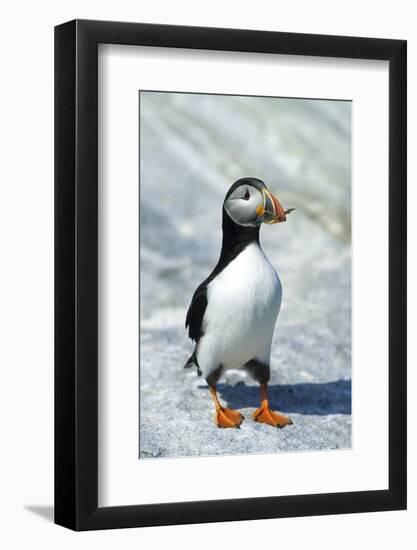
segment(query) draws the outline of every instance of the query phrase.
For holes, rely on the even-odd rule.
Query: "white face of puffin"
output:
[[[236,223],[243,226],[258,226],[262,223],[272,224],[286,221],[286,213],[278,200],[266,187],[261,190],[249,184],[242,184],[234,190],[224,203],[224,208],[231,219]]]

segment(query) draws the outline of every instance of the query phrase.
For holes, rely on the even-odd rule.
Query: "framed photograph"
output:
[[[406,509],[406,41],[398,40],[75,20],[55,28],[55,523],[76,530],[84,530]]]

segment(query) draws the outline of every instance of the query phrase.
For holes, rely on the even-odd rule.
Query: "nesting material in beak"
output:
[[[293,210],[292,209],[285,211],[283,207],[279,201],[276,196],[266,189],[262,189],[264,199],[263,210],[264,211],[263,218],[264,223],[273,224],[287,221],[286,220],[286,214]]]

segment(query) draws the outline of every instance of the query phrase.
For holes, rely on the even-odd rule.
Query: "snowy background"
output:
[[[350,183],[351,103],[339,101],[140,92],[140,194],[141,198],[140,253],[140,458],[294,451],[347,448],[351,446],[351,310]],[[240,430],[219,430],[213,423],[214,409],[204,379],[197,377],[195,369],[182,369],[193,348],[184,327],[185,317],[194,289],[211,271],[217,262],[221,245],[221,214],[224,195],[235,180],[246,175],[263,179],[286,208],[296,208],[285,224],[261,227],[261,245],[280,276],[283,286],[283,304],[276,326],[271,359],[270,399],[272,407],[291,416],[295,424],[281,430],[251,421],[251,413],[259,404],[259,387],[242,371],[228,372],[217,387],[223,404],[243,412],[245,419]]]

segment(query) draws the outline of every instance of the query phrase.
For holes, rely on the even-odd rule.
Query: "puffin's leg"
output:
[[[231,409],[226,408],[222,406],[219,400],[217,395],[216,386],[210,386],[209,391],[215,406],[215,422],[218,428],[239,428],[244,418],[242,414],[238,411]]]
[[[267,387],[267,383],[262,383],[260,387],[260,394],[261,404],[259,408],[252,414],[254,421],[266,423],[274,426],[280,428],[284,427],[284,426],[293,424],[293,421],[288,417],[278,412],[272,411],[269,405],[268,392]]]

